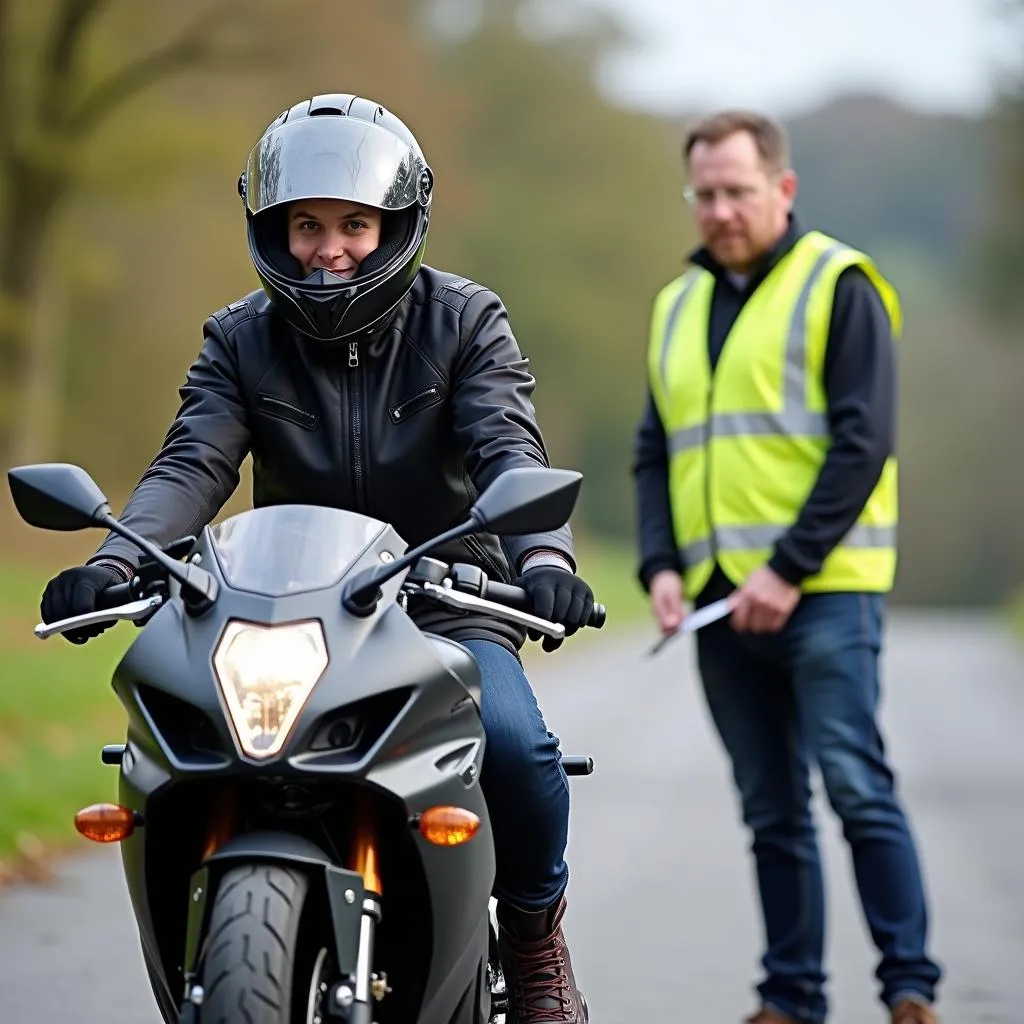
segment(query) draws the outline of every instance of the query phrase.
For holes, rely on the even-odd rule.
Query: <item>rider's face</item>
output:
[[[317,269],[326,269],[339,276],[349,278],[356,274],[362,261],[379,246],[382,219],[380,210],[346,200],[330,199],[297,200],[289,207],[288,228],[289,252],[299,261],[306,275]]]

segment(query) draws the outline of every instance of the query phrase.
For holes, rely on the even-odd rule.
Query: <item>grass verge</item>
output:
[[[0,814],[0,862],[6,863],[6,874],[18,873],[18,864],[35,858],[41,849],[68,846],[78,840],[73,825],[73,813],[85,804],[113,798],[116,793],[116,771],[100,762],[99,752],[103,742],[116,742],[124,733],[124,716],[109,684],[114,666],[131,639],[132,626],[121,625],[84,646],[73,646],[59,636],[42,642],[33,635],[45,573],[0,564]]]
[[[633,549],[626,544],[589,539],[583,539],[576,542],[579,574],[591,585],[597,601],[606,605],[608,615],[606,629],[619,629],[650,622],[648,599],[636,579],[636,558]]]
[[[1011,626],[1016,634],[1020,637],[1024,639],[1024,592],[1020,592],[1012,601],[1010,605],[1010,616]]]

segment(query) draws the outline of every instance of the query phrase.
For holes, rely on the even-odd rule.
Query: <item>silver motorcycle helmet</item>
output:
[[[372,100],[347,94],[325,94],[301,101],[282,113],[268,126],[250,153],[238,187],[246,209],[249,252],[260,282],[277,311],[299,332],[321,343],[338,343],[371,332],[385,320],[411,288],[423,260],[434,178],[415,137],[400,119]],[[288,249],[288,205],[299,199],[340,199],[382,210],[381,244],[362,261],[355,277],[345,278],[321,268],[307,275]]]

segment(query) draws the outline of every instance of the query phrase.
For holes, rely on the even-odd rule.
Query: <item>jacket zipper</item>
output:
[[[353,340],[348,343],[348,361],[351,383],[349,408],[350,412],[350,434],[351,442],[353,493],[355,504],[355,511],[362,512],[366,509],[365,482],[365,473],[363,464],[362,413],[363,369],[360,358],[358,340]]]
[[[274,416],[310,430],[315,429],[318,419],[316,415],[286,400],[267,394],[258,395],[258,408]]]
[[[413,414],[434,404],[440,400],[440,392],[437,385],[432,385],[424,391],[391,409],[391,418],[396,423]]]

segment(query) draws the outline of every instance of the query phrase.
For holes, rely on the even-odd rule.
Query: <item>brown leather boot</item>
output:
[[[930,1005],[923,1001],[909,998],[899,1001],[892,1009],[892,1014],[891,1018],[892,1024],[939,1024],[939,1019]]]
[[[564,894],[556,904],[544,911],[528,913],[500,900],[497,908],[499,952],[508,998],[507,1024],[587,1024],[589,1015],[585,999],[576,986],[569,954],[561,926],[566,906]]]

